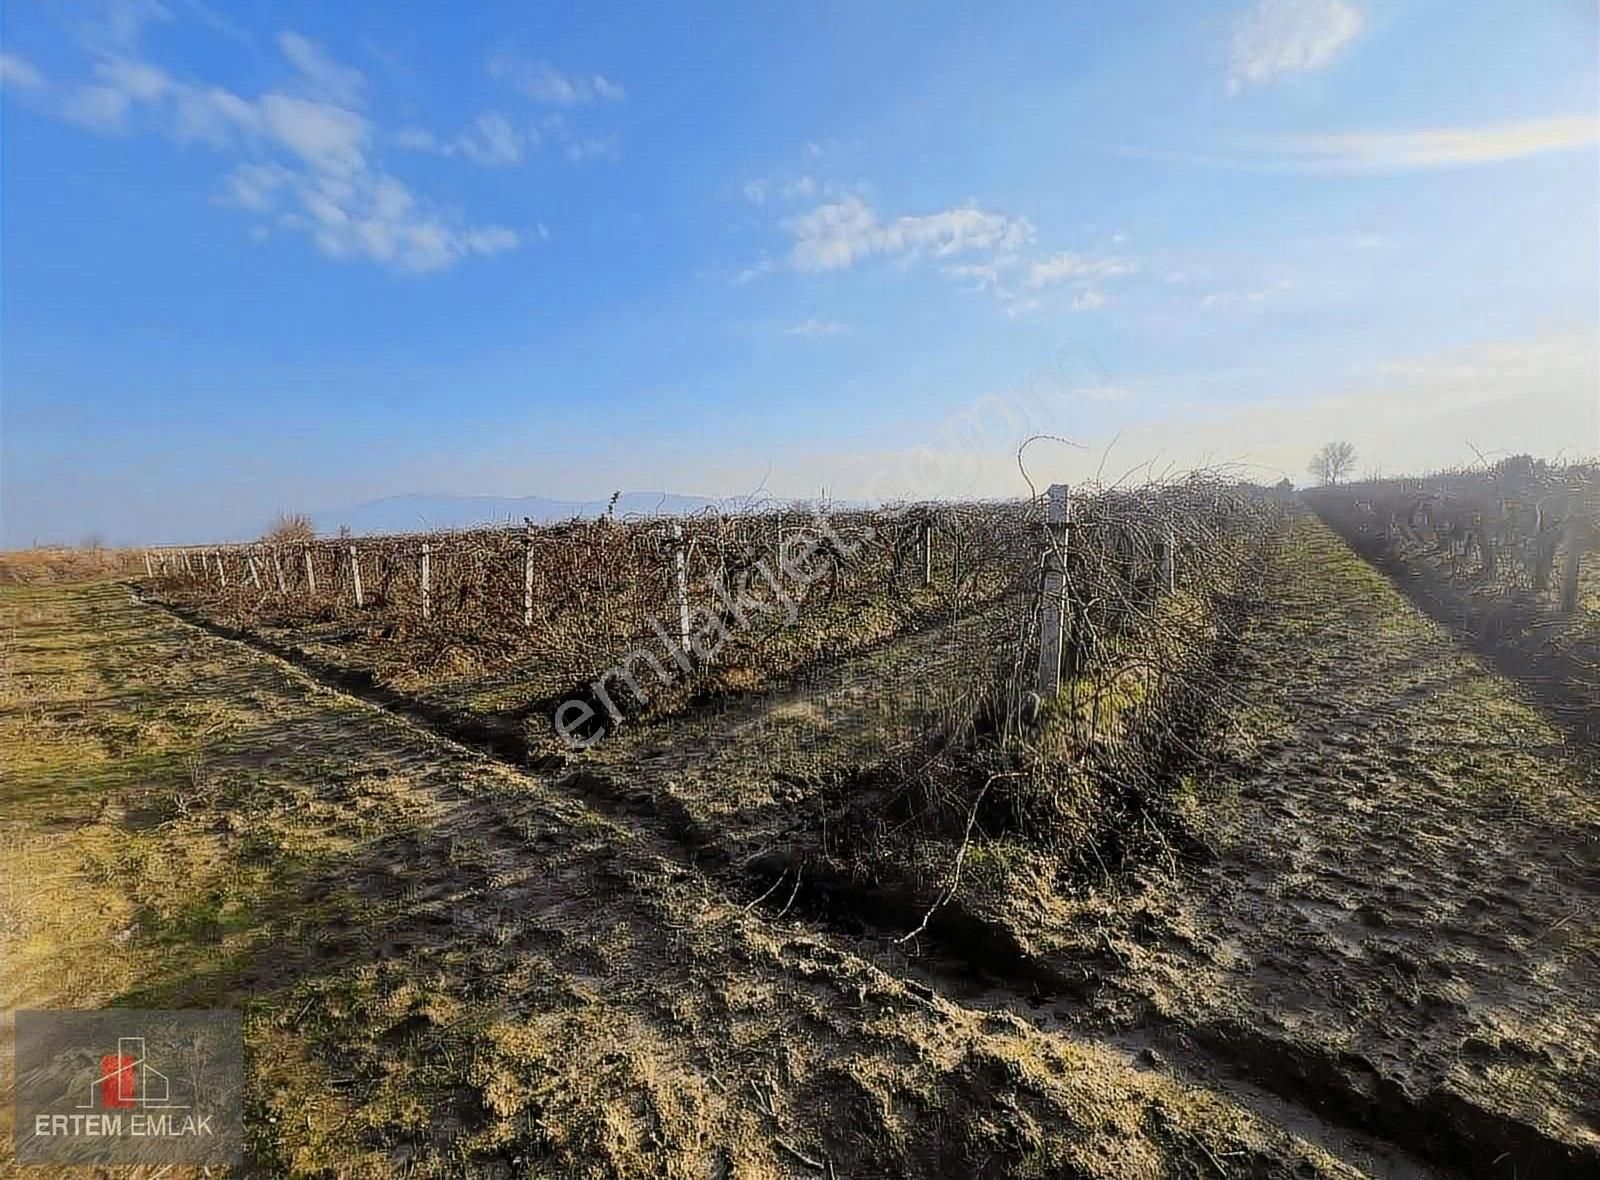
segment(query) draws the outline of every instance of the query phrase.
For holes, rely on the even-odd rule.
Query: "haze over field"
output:
[[[1596,16],[1592,5],[1268,0],[1230,4],[1043,5],[998,21],[966,6],[531,10],[517,4],[369,9],[299,2],[225,7],[193,0],[10,6],[0,71],[3,114],[3,541],[179,541],[254,535],[279,511],[317,512],[405,495],[604,501],[614,490],[841,499],[1020,493],[1014,446],[1035,429],[1076,439],[1029,452],[1036,477],[1238,460],[1255,476],[1303,478],[1306,456],[1327,437],[1349,437],[1368,468],[1419,470],[1493,453],[1598,450]],[[985,396],[1005,406],[971,446],[966,415]]]

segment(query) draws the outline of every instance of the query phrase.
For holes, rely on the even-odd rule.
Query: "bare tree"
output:
[[[311,519],[303,513],[280,513],[262,538],[269,543],[282,544],[310,541],[315,537],[315,530]]]
[[[1309,472],[1323,485],[1332,485],[1347,477],[1354,469],[1356,457],[1356,447],[1347,441],[1325,443],[1314,456],[1309,465]]]

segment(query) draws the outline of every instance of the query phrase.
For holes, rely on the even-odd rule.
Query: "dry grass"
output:
[[[246,1015],[250,1165],[262,1174],[609,1177],[908,1175],[1155,1177],[1204,1174],[1214,1159],[1253,1175],[1353,1176],[1350,1170],[1223,1097],[1130,1067],[1118,1053],[913,988],[825,932],[747,914],[649,828],[608,819],[574,800],[561,783],[519,773],[437,739],[383,712],[322,691],[281,664],[185,628],[109,588],[35,589],[5,595],[8,684],[27,684],[0,713],[9,766],[0,839],[8,852],[0,949],[7,956],[6,1005],[239,1006]]]
[[[20,586],[77,583],[145,574],[141,550],[91,547],[41,546],[23,550],[0,551],[0,585]]]

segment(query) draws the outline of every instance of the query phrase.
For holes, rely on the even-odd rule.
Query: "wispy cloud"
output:
[[[1278,280],[1265,287],[1244,291],[1223,290],[1206,293],[1198,299],[1198,306],[1203,310],[1253,309],[1262,307],[1269,301],[1289,290],[1292,284],[1287,280]]]
[[[784,335],[794,337],[819,337],[839,335],[847,331],[849,326],[839,321],[811,318],[784,329]]]
[[[340,64],[309,38],[287,31],[277,45],[295,74],[292,83],[250,99],[223,88],[174,77],[137,53],[142,24],[165,15],[160,6],[123,0],[100,25],[82,30],[80,38],[95,56],[89,80],[48,99],[56,116],[102,133],[150,129],[182,142],[199,142],[237,160],[224,178],[223,201],[259,218],[252,232],[259,238],[280,230],[304,235],[327,257],[368,259],[397,271],[418,273],[445,269],[465,257],[497,255],[522,245],[522,234],[501,225],[472,225],[439,210],[381,167],[374,153],[377,127],[363,111],[366,80],[359,70]],[[520,139],[505,120],[486,114],[460,142],[460,150],[486,163],[520,155]]]
[[[529,61],[510,55],[501,54],[491,58],[486,67],[490,76],[503,81],[534,101],[558,106],[578,106],[598,101],[617,102],[626,98],[626,90],[622,85],[598,73],[586,76],[565,73],[546,61]]]
[[[287,31],[279,34],[278,43],[284,55],[301,75],[303,85],[312,97],[345,107],[357,108],[363,105],[367,81],[363,74],[356,69],[343,66],[331,59],[315,42],[295,32]]]
[[[579,137],[568,140],[563,153],[570,162],[581,163],[595,159],[617,160],[620,155],[620,147],[617,135],[598,136],[600,137]]]
[[[426,128],[412,127],[404,128],[394,134],[393,144],[407,150],[426,152],[444,156],[460,156],[484,166],[498,166],[518,163],[523,159],[530,137],[523,134],[501,113],[490,111],[481,113],[467,129],[453,139],[441,139]],[[532,137],[537,144],[537,131]]]
[[[1133,273],[1136,268],[1132,262],[1117,257],[1093,258],[1067,251],[1063,251],[1029,264],[1024,284],[1031,290],[1066,282],[1095,280]]]
[[[1341,0],[1260,0],[1239,20],[1232,39],[1227,89],[1236,94],[1246,87],[1269,84],[1283,77],[1326,68],[1361,32],[1365,23],[1361,10]]]
[[[943,257],[965,252],[1015,251],[1033,237],[1033,226],[1026,218],[985,211],[973,205],[917,216],[902,216],[886,222],[859,197],[849,196],[783,222],[783,228],[792,238],[789,262],[796,271],[809,272],[845,269],[866,258],[881,255],[912,259],[925,254]]]
[[[1600,141],[1600,120],[1591,114],[1551,117],[1468,127],[1264,137],[1234,142],[1232,150],[1214,153],[1125,145],[1115,149],[1123,155],[1187,165],[1282,174],[1366,175],[1491,164],[1550,153],[1587,148]]]
[[[1469,128],[1335,134],[1271,138],[1258,141],[1259,148],[1286,158],[1291,165],[1310,171],[1350,172],[1377,172],[1483,164],[1588,146],[1600,139],[1600,119],[1586,115],[1501,123]]]
[[[7,86],[30,90],[44,87],[44,77],[30,62],[18,55],[7,52],[0,52],[0,86]]]

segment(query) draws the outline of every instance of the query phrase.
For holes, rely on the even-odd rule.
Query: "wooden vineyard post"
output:
[[[429,619],[431,610],[430,595],[430,545],[425,541],[421,547],[420,562],[421,611],[423,619]]]
[[[951,592],[952,604],[956,603],[959,598],[961,583],[961,534],[958,527],[953,527],[951,535]]]
[[[1578,602],[1579,574],[1585,547],[1586,533],[1582,516],[1574,510],[1565,523],[1563,543],[1565,550],[1560,596],[1560,611],[1566,615],[1576,611]]]
[[[317,591],[314,567],[311,548],[308,544],[303,551],[304,561],[308,591],[308,595],[314,597]]]
[[[1069,509],[1069,490],[1066,484],[1053,484],[1047,492],[1047,533],[1041,601],[1039,662],[1035,689],[1043,699],[1052,696],[1060,689],[1065,607],[1065,550]]]
[[[525,537],[523,614],[524,627],[531,630],[533,622],[534,543],[534,527],[530,520],[526,524]]]
[[[690,626],[687,587],[687,568],[683,529],[680,522],[675,521],[672,526],[672,535],[674,543],[674,575],[675,595],[678,617],[679,641],[682,649],[687,653],[690,649]]]
[[[271,552],[273,565],[276,577],[277,588],[280,595],[286,595],[286,582],[278,549],[275,545]]]
[[[358,555],[356,546],[352,545],[349,548],[349,555],[355,603],[358,609],[364,607],[364,599]]]
[[[256,564],[254,554],[247,552],[247,567],[250,580],[252,587],[257,589],[261,588]]]
[[[151,562],[151,555],[147,550],[144,554],[144,561],[147,573],[147,577],[153,577],[154,575]]]

